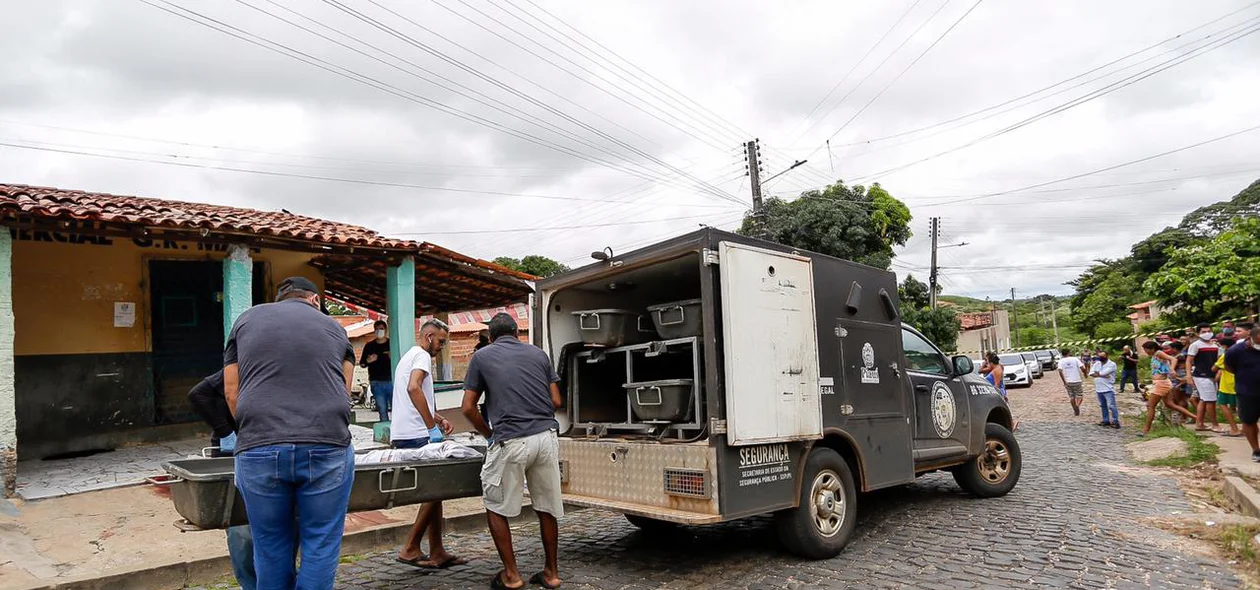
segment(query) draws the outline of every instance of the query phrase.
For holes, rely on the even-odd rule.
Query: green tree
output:
[[[1257,180],[1229,200],[1202,207],[1186,215],[1178,227],[1196,237],[1209,238],[1228,230],[1235,218],[1260,216],[1260,180]]]
[[[912,274],[906,276],[899,288],[899,296],[902,307],[923,308],[929,306],[930,302],[928,285],[914,278]]]
[[[1183,228],[1167,228],[1135,244],[1131,250],[1133,267],[1141,273],[1140,279],[1144,281],[1149,275],[1159,270],[1168,260],[1169,250],[1173,251],[1196,244],[1201,241]]]
[[[943,350],[952,351],[957,348],[957,339],[961,329],[961,322],[952,308],[941,307],[936,310],[931,310],[926,307],[917,308],[909,307],[902,307],[902,321],[907,324],[919,330],[925,336]]]
[[[1096,336],[1098,328],[1105,323],[1123,321],[1130,311],[1128,306],[1143,298],[1141,281],[1130,266],[1128,260],[1108,261],[1104,260],[1089,269],[1078,280],[1068,283],[1077,287],[1077,292],[1071,302],[1071,317],[1073,325],[1080,331],[1092,337]]]
[[[1054,338],[1053,332],[1042,327],[1032,326],[1034,327],[1021,328],[1019,332],[1019,339],[1021,346],[1025,347],[1038,346],[1044,346],[1053,344]]]
[[[527,273],[542,278],[546,278],[570,270],[568,267],[548,257],[537,255],[529,255],[519,259],[504,256],[496,258],[494,263],[517,271]]]
[[[1121,338],[1134,336],[1133,327],[1131,322],[1118,322],[1109,322],[1099,325],[1095,332],[1095,337],[1102,339]]]
[[[1145,286],[1166,307],[1177,306],[1179,314],[1188,318],[1214,319],[1224,314],[1241,309],[1250,309],[1260,298],[1260,217],[1238,218],[1231,227],[1206,243],[1173,251],[1167,264],[1147,280]]]
[[[749,212],[738,231],[741,235],[757,235],[759,221],[769,239],[779,243],[885,269],[889,267],[895,246],[904,245],[911,236],[909,225],[911,215],[908,207],[876,184],[867,189],[859,185],[848,187],[839,182],[819,191],[809,191],[790,201],[774,197],[765,201],[760,221]]]

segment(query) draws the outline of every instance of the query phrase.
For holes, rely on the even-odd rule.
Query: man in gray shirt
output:
[[[355,358],[344,328],[324,313],[318,287],[308,279],[293,276],[279,284],[277,302],[255,306],[240,315],[230,333],[224,355],[224,393],[238,426],[235,460],[236,484],[244,499],[254,539],[254,554],[258,589],[290,588],[331,589],[338,563],[345,517],[354,474],[354,457],[348,425],[350,409],[349,393]],[[301,569],[294,564],[295,543],[300,543]]]
[[[491,588],[521,588],[526,585],[517,568],[508,519],[520,515],[525,482],[528,481],[531,504],[539,520],[545,556],[545,568],[531,577],[530,583],[548,588],[558,588],[561,583],[558,573],[558,517],[563,515],[559,464],[558,427],[554,412],[563,405],[558,385],[559,379],[546,353],[519,340],[516,320],[508,314],[499,312],[488,324],[491,344],[475,352],[467,370],[462,412],[476,430],[491,440],[481,475],[489,529],[504,567],[491,581]],[[478,410],[477,403],[483,393],[486,397],[489,425]]]

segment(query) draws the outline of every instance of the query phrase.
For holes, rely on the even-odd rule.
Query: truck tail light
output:
[[[664,493],[672,495],[701,498],[709,498],[708,483],[708,477],[706,471],[687,469],[678,469],[666,468],[664,472]]]

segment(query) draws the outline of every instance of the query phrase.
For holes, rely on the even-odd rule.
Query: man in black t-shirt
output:
[[[1122,369],[1119,392],[1124,394],[1126,383],[1132,383],[1135,391],[1140,391],[1140,386],[1138,378],[1137,365],[1139,357],[1130,346],[1126,345],[1123,349],[1123,353],[1121,357],[1122,363]]]
[[[370,387],[378,411],[379,417],[382,422],[389,420],[389,413],[392,408],[393,385],[390,352],[390,342],[388,338],[388,326],[384,320],[377,320],[374,325],[375,333],[375,338],[364,346],[359,365],[367,368]]]

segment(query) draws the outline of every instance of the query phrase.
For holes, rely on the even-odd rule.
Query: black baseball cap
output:
[[[319,287],[312,281],[304,277],[297,276],[284,279],[279,285],[277,289],[277,301],[293,291],[305,291],[314,293],[319,297],[320,305],[320,309],[325,315],[329,313],[325,302]]]

